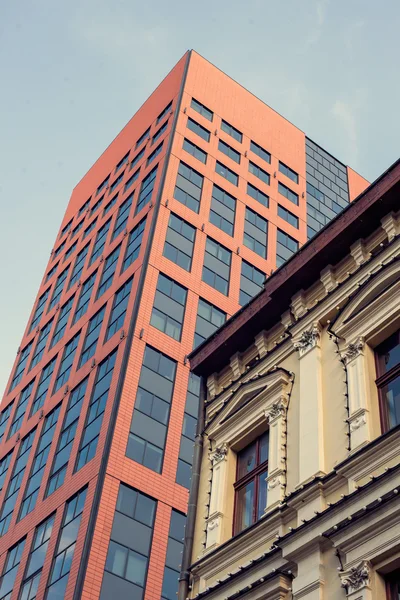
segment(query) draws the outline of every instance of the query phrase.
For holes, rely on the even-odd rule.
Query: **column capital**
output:
[[[286,415],[288,404],[288,399],[286,395],[283,395],[267,409],[265,411],[265,416],[270,422],[282,416]]]
[[[227,453],[228,453],[229,447],[227,443],[224,443],[217,447],[216,447],[214,451],[210,452],[209,457],[210,460],[214,468],[218,463],[219,463],[226,459]]]
[[[358,565],[347,570],[339,572],[339,576],[341,580],[341,584],[346,590],[347,596],[355,592],[360,590],[365,587],[370,585],[371,568],[371,564],[369,561],[363,560]]]
[[[312,324],[311,328],[302,332],[299,338],[294,342],[294,346],[296,350],[298,350],[300,358],[306,354],[306,353],[314,348],[319,344],[320,338],[321,327],[318,322]]]
[[[365,337],[358,337],[355,341],[349,344],[346,349],[342,354],[342,356],[345,361],[346,365],[358,357],[363,352],[365,341]]]

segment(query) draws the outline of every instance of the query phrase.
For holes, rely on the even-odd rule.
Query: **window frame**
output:
[[[377,388],[379,403],[380,419],[381,423],[382,433],[388,432],[395,427],[400,424],[400,422],[390,426],[389,419],[389,412],[383,388],[393,381],[400,377],[400,361],[387,371],[384,371],[382,367],[382,360],[385,349],[386,351],[400,344],[400,329],[399,329],[388,337],[374,349],[375,356],[376,374],[377,376],[375,382]],[[393,340],[395,342],[397,337],[397,343],[395,346],[391,345]]]

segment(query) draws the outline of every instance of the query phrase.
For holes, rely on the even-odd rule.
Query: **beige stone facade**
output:
[[[243,311],[253,311],[251,318],[259,327],[254,336],[243,322],[243,336],[248,340],[246,348],[237,349],[236,338],[221,330],[214,341],[217,370],[211,373],[212,358],[202,348],[191,358],[195,372],[203,375],[207,387],[202,457],[188,596],[192,599],[299,600],[374,600],[398,598],[394,589],[400,562],[400,400],[392,392],[389,418],[384,416],[386,391],[380,392],[376,382],[380,375],[377,353],[386,339],[395,340],[400,327],[400,218],[392,198],[389,211],[366,229],[368,236],[357,238],[337,233],[338,252],[332,250],[324,267],[316,272],[311,257],[307,274],[309,284],[285,299],[283,284],[270,296],[270,312],[277,315],[265,328],[265,312],[258,311],[257,298]],[[238,508],[238,456],[268,431],[267,473],[257,482],[259,497],[255,517],[250,492],[244,505]],[[367,192],[365,206],[378,202],[375,183]],[[398,180],[386,182],[391,195],[397,184],[397,210],[400,206]],[[321,253],[318,237],[308,245]],[[251,478],[251,457],[243,463],[250,473],[243,478]],[[288,266],[286,277],[296,277],[295,271]],[[391,361],[400,353],[394,342]],[[305,258],[300,269],[308,269]],[[249,507],[248,517],[240,515]],[[268,281],[263,293],[268,295]],[[245,517],[253,521],[244,525]]]

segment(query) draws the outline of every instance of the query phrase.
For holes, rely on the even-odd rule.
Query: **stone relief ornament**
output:
[[[281,477],[279,476],[277,476],[268,481],[268,490],[271,490],[280,485],[283,485],[281,481]]]
[[[210,453],[210,460],[214,466],[218,463],[225,459],[226,456],[228,451],[228,445],[225,443],[220,446],[216,448],[213,452]]]
[[[367,415],[363,414],[350,423],[350,430],[351,432],[355,431],[364,425],[366,425],[366,416]]]
[[[356,358],[357,358],[362,351],[364,346],[364,338],[360,337],[354,343],[350,343],[348,347],[343,356],[344,359],[347,365],[349,363]]]
[[[271,421],[276,418],[280,416],[284,416],[286,413],[288,403],[288,399],[286,397],[282,396],[279,400],[272,404],[265,412],[265,417]]]
[[[207,526],[208,528],[208,530],[212,530],[218,527],[219,525],[219,524],[217,519],[214,519],[210,521]]]
[[[341,583],[342,587],[346,588],[347,594],[352,593],[369,584],[371,569],[369,561],[362,561],[360,564],[346,571],[341,572],[340,574]]]
[[[299,352],[300,356],[304,355],[308,351],[315,347],[319,340],[320,334],[318,325],[314,324],[311,329],[304,331],[301,335],[300,340],[293,345]]]

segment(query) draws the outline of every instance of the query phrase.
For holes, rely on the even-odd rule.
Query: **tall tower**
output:
[[[74,189],[62,223],[3,398],[0,419],[0,599],[97,599],[122,598],[175,600],[190,479],[192,450],[198,403],[198,380],[189,374],[188,354],[261,289],[264,280],[369,184],[306,137],[304,133],[193,51],[187,52]],[[239,353],[231,358],[237,369],[241,370]]]

